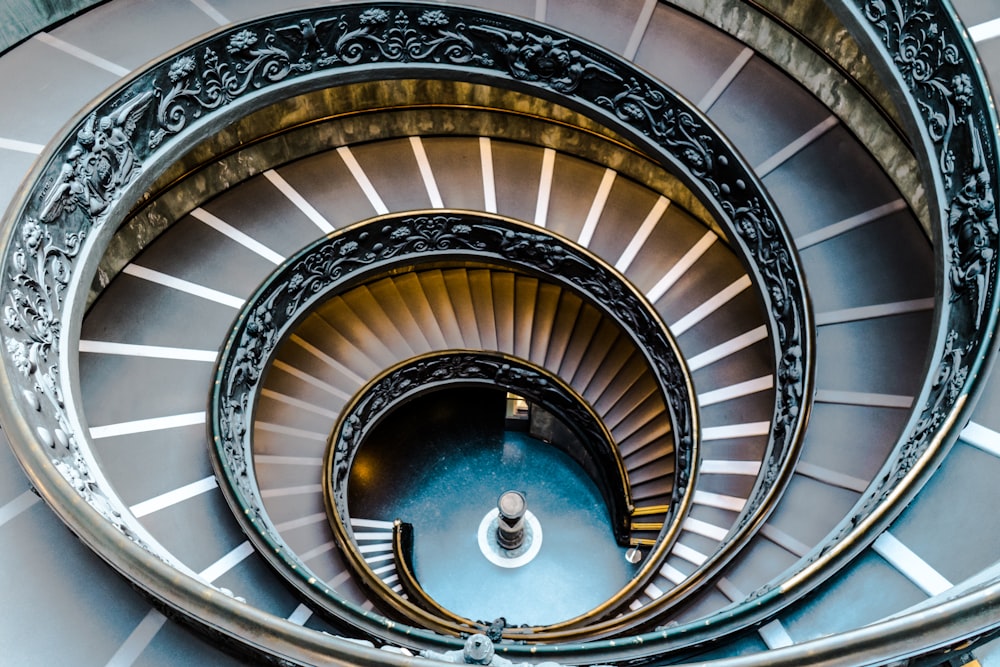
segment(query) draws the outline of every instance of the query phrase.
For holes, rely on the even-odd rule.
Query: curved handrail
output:
[[[362,388],[343,409],[331,434],[325,456],[323,481],[328,513],[339,518],[334,527],[335,532],[353,541],[348,502],[348,482],[354,459],[365,439],[396,409],[417,396],[447,387],[479,386],[496,387],[524,397],[559,417],[578,439],[583,451],[567,452],[594,480],[605,499],[616,541],[624,547],[629,543],[629,519],[632,513],[631,492],[625,464],[608,429],[594,409],[569,385],[537,365],[507,354],[475,350],[443,350],[429,353],[404,361],[384,371]]]
[[[662,528],[660,540],[638,574],[608,604],[616,603],[652,575],[677,533],[691,501],[698,448],[696,411],[692,384],[673,338],[643,296],[598,258],[574,244],[530,225],[492,214],[438,209],[385,215],[337,231],[312,243],[280,266],[245,303],[217,363],[210,403],[210,426],[213,443],[213,464],[224,483],[220,485],[239,519],[261,551],[302,592],[319,601],[329,600],[332,613],[349,606],[336,591],[331,591],[286,545],[265,511],[252,464],[253,409],[263,378],[280,344],[309,313],[336,294],[401,267],[471,262],[489,263],[543,278],[583,298],[623,331],[642,354],[662,396],[671,421],[676,465],[671,518]],[[346,477],[361,431],[359,418],[351,422],[352,409],[374,407],[378,396],[369,389],[396,377],[395,368],[360,394],[357,402],[348,406],[334,433],[334,447],[328,449],[324,468],[333,485],[324,489],[334,519],[333,528],[355,570],[366,572],[359,556],[351,549],[346,508]],[[389,596],[384,597],[401,611],[438,631],[455,634],[463,631]],[[506,372],[505,382],[529,394],[546,397],[504,370],[501,362],[491,379]],[[382,632],[393,635],[404,631],[384,618]],[[578,618],[586,621],[608,608],[604,605]],[[622,493],[627,496],[627,478],[621,465]],[[366,577],[371,586],[381,588],[381,582]],[[354,622],[356,611],[341,619]],[[484,354],[481,366],[489,371]],[[460,381],[464,378],[448,377],[446,381]],[[418,367],[403,365],[402,372]],[[377,414],[364,416],[377,421]]]
[[[608,476],[588,465],[583,466],[594,478],[606,499],[617,541],[627,543],[631,505],[626,469],[610,434],[598,416],[575,391],[556,377],[531,363],[504,354],[450,350],[427,354],[401,363],[387,370],[367,384],[341,412],[324,457],[323,490],[328,520],[346,561],[361,580],[392,608],[413,620],[424,619],[424,614],[413,615],[413,603],[398,596],[373,572],[358,549],[351,525],[347,500],[349,475],[354,457],[364,441],[396,408],[418,396],[443,388],[474,386],[498,387],[518,394],[561,416],[583,445],[584,452],[569,453],[573,458],[608,463],[606,470],[617,473]],[[438,615],[443,622],[439,627],[453,631],[476,626],[476,622],[447,611],[435,603],[416,605],[424,610]]]
[[[751,170],[699,113],[632,65],[584,42],[531,22],[478,11],[407,4],[377,6],[339,6],[259,20],[224,30],[135,75],[78,118],[61,143],[47,151],[11,209],[3,236],[5,279],[4,419],[15,448],[39,486],[73,488],[77,497],[106,518],[74,513],[75,530],[104,533],[105,527],[93,528],[94,521],[104,521],[140,548],[158,550],[90,462],[73,372],[74,350],[82,310],[81,285],[88,284],[107,238],[166,162],[235,114],[263,107],[284,92],[322,86],[335,74],[347,80],[405,72],[446,76],[481,76],[571,104],[587,114],[615,126],[684,176],[705,197],[734,238],[762,292],[776,358],[776,407],[767,449],[774,464],[760,477],[731,543],[737,545],[751,533],[750,516],[766,514],[788,478],[807,415],[812,383],[812,329],[800,269],[776,212]],[[322,48],[282,40],[275,28],[301,29],[302,21],[314,25],[326,20]],[[130,568],[128,575],[148,591],[146,573]],[[161,565],[151,556],[138,559],[158,574]],[[107,170],[92,170],[95,161],[109,164]]]
[[[413,541],[413,526],[396,518],[393,523],[392,538],[392,552],[397,574],[404,593],[418,606],[435,615],[456,624],[467,622],[461,617],[454,614],[438,603],[423,589],[413,570],[412,563]]]
[[[897,0],[856,0],[853,6],[838,7],[840,16],[856,35],[881,56],[875,62],[894,85],[891,90],[905,112],[905,120],[925,149],[920,155],[935,216],[935,253],[942,270],[937,273],[937,328],[925,383],[892,454],[849,514],[785,579],[780,588],[783,606],[801,597],[876,539],[921,487],[958,437],[983,386],[982,374],[996,356],[995,332],[1000,311],[1000,295],[997,290],[1000,243],[995,195],[1000,177],[996,110],[974,47],[950,4]],[[777,589],[771,584],[755,593],[760,596]]]

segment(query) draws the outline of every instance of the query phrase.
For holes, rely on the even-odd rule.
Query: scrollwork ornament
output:
[[[202,51],[180,55],[168,67],[164,83],[154,89],[158,102],[155,127],[149,134],[150,148],[156,148],[167,137],[181,131],[190,120],[231,103],[248,92],[296,76],[323,69],[381,62],[427,62],[487,66],[493,64],[489,56],[477,50],[464,22],[441,10],[425,10],[417,14],[401,9],[394,14],[383,8],[368,8],[359,13],[347,12],[327,18],[304,16],[289,22],[254,29],[249,27],[230,34],[225,43],[205,47]]]
[[[266,83],[275,83],[285,78],[293,69],[288,52],[275,46],[275,33],[267,29],[262,38],[253,30],[243,29],[230,36],[225,51],[228,57],[222,58],[216,50],[210,47],[204,49],[199,67],[197,57],[188,53],[178,57],[169,67],[167,77],[171,85],[165,93],[159,86],[154,92],[159,101],[157,112],[158,127],[150,132],[149,143],[151,148],[156,148],[166,136],[180,131],[187,123],[188,115],[195,118],[207,111],[229,104],[252,88],[259,88]]]
[[[963,316],[956,319],[966,322],[963,338],[973,340],[976,332],[980,329],[990,301],[990,276],[994,273],[998,240],[998,225],[995,200],[986,161],[978,131],[972,128],[972,163],[966,168],[951,200],[947,214],[948,247],[951,268],[948,276],[952,290],[951,301],[960,303]]]
[[[664,146],[670,148],[672,152],[690,172],[700,178],[704,178],[712,174],[717,159],[722,167],[728,165],[728,159],[713,150],[711,137],[704,131],[704,125],[689,111],[681,109],[661,91],[648,82],[640,82],[633,77],[624,88],[611,97],[602,95],[596,98],[596,103],[613,111],[618,118],[638,128]],[[722,192],[722,188],[709,178],[707,184],[716,196]]]
[[[6,247],[3,349],[16,393],[21,391],[43,446],[64,447],[58,458],[71,467],[81,465],[71,455],[78,439],[85,447],[86,435],[74,435],[60,395],[57,353],[66,291],[78,271],[80,247],[108,220],[120,221],[135,200],[125,197],[151,164],[166,154],[175,140],[196,138],[195,121],[207,123],[238,102],[253,110],[267,88],[302,81],[302,91],[315,84],[298,78],[337,68],[363,78],[363,69],[383,64],[437,66],[449,76],[501,78],[586,110],[596,118],[648,138],[650,152],[687,170],[695,187],[716,199],[715,207],[729,216],[753,206],[754,193],[761,194],[761,233],[779,222],[756,179],[698,112],[629,63],[577,39],[519,19],[462,8],[391,4],[376,6],[326,7],[257,20],[221,31],[128,79],[76,125],[49,160],[17,220],[19,227]],[[259,380],[258,360],[266,358],[283,328],[275,322],[322,292],[328,281],[356,275],[398,259],[406,239],[436,252],[476,251],[490,234],[429,221],[426,228],[392,229],[405,238],[385,240],[380,234],[337,241],[285,278],[267,308],[252,313],[235,364],[238,374],[216,413],[224,457],[233,461],[241,489],[250,490],[251,472],[243,455],[229,445],[248,436],[252,415],[242,393]],[[651,362],[666,387],[679,441],[695,445],[694,420],[680,395],[685,376],[677,361],[666,358]],[[774,252],[774,270],[762,275],[770,308],[772,282],[795,306],[771,308],[792,318],[806,317],[802,298],[780,252]],[[593,279],[587,289],[621,305],[633,297],[612,284]],[[639,340],[661,349],[663,340],[640,319],[627,321]],[[962,80],[947,80],[956,119],[960,119],[967,92]],[[803,335],[801,326],[774,326],[772,333],[784,331],[793,337],[775,344],[782,351]],[[749,265],[768,263],[770,259],[747,243]],[[625,322],[631,309],[615,304],[607,309]],[[966,254],[965,275],[975,274],[974,254]]]
[[[944,243],[944,293],[950,306],[944,311],[945,339],[932,371],[924,403],[888,462],[843,524],[806,562],[812,563],[829,554],[877,510],[924,459],[969,389],[973,365],[982,357],[995,323],[994,305],[996,297],[998,234],[994,192],[996,182],[995,135],[984,110],[983,91],[973,85],[975,70],[970,53],[959,47],[961,37],[936,3],[869,0],[863,3],[863,14],[889,52],[903,85],[915,99],[920,117],[936,152],[935,161],[945,187],[940,195],[946,206],[941,224]]]
[[[512,30],[493,25],[473,25],[473,29],[492,39],[499,47],[499,56],[506,64],[509,72],[515,79],[541,83],[561,93],[573,93],[585,80],[597,77],[613,80],[620,80],[620,76],[612,69],[594,58],[583,53],[572,45],[570,39],[553,37],[549,34],[535,34],[527,30]]]
[[[669,334],[639,295],[631,291],[606,267],[582,250],[528,225],[485,214],[425,212],[379,218],[315,242],[279,269],[247,304],[222,357],[212,400],[214,447],[240,512],[272,547],[284,544],[266,515],[252,474],[252,403],[278,343],[286,337],[290,327],[317,304],[395,266],[454,258],[458,262],[486,260],[549,279],[573,290],[620,326],[646,358],[670,413],[675,447],[696,448],[695,421],[687,378]],[[345,416],[331,446],[330,484],[334,506],[346,509],[346,481],[352,455],[379,413],[398,400],[434,382],[451,382],[481,376],[548,406],[577,426],[577,433],[587,452],[586,461],[603,461],[609,455],[597,443],[607,437],[590,412],[560,392],[555,384],[529,366],[479,355],[473,358],[425,360],[392,374]],[[604,462],[599,469],[619,470],[622,479],[613,483],[621,492],[610,491],[609,507],[615,507],[615,534],[622,542],[628,538],[627,479],[623,464]],[[676,458],[671,506],[677,506],[683,494],[688,494],[695,458],[688,453]]]
[[[971,104],[973,91],[971,77],[955,67],[962,64],[963,58],[955,40],[943,27],[942,19],[932,4],[924,2],[901,2],[897,0],[868,0],[864,7],[864,15],[879,32],[902,79],[913,94],[925,120],[929,135],[939,146],[939,165],[946,188],[950,189],[955,168],[955,151],[962,140],[954,136],[959,126],[967,124],[966,115]]]
[[[943,222],[946,242],[946,278],[953,307],[949,315],[949,331],[928,402],[903,448],[900,463],[885,483],[890,484],[903,476],[926,449],[935,430],[964,389],[972,359],[994,295],[998,233],[992,166],[995,142],[985,143],[983,123],[984,115],[978,108],[970,62],[959,47],[960,40],[940,8],[932,3],[891,0],[867,0],[863,14],[880,35],[903,82],[916,101],[929,136],[937,152],[937,164],[947,192],[947,208]]]
[[[393,370],[373,383],[348,407],[331,439],[330,481],[334,503],[344,525],[350,525],[347,501],[347,482],[354,457],[364,441],[392,411],[417,395],[442,387],[469,383],[501,388],[524,397],[556,415],[577,435],[584,450],[592,460],[606,462],[598,469],[606,471],[621,468],[614,461],[614,444],[594,413],[585,407],[582,399],[540,369],[520,360],[486,352],[444,352],[415,360]],[[625,481],[621,480],[620,487],[610,486],[609,507],[618,507],[622,515],[614,524],[623,526],[627,520],[624,502],[613,499],[625,497]]]

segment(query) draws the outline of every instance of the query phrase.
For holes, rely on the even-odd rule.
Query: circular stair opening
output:
[[[509,625],[554,623],[582,614],[613,596],[631,577],[637,568],[623,557],[624,549],[616,543],[606,506],[596,483],[562,448],[576,446],[568,426],[539,406],[528,404],[528,418],[507,418],[508,394],[500,388],[467,388],[442,389],[415,398],[395,410],[375,428],[360,446],[348,479],[350,516],[402,520],[413,525],[413,571],[424,591],[442,606],[465,617],[488,621],[503,616]],[[536,554],[518,567],[503,567],[484,555],[477,536],[485,515],[496,513],[498,498],[511,488],[522,493],[544,536]],[[360,548],[366,543],[355,533]]]

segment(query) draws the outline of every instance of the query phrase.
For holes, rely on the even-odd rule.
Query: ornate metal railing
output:
[[[575,460],[597,485],[608,507],[612,529],[619,545],[628,546],[632,505],[626,467],[612,437],[601,419],[580,395],[559,378],[534,364],[508,355],[475,351],[440,351],[411,359],[385,371],[360,391],[342,411],[331,437],[324,464],[324,481],[328,513],[339,518],[334,530],[353,542],[348,503],[349,478],[354,459],[366,438],[396,409],[419,395],[444,388],[470,386],[494,387],[520,395],[556,415],[576,437],[579,447],[566,448],[565,453]]]
[[[170,161],[231,120],[289,94],[371,77],[418,76],[473,77],[560,101],[622,133],[686,179],[719,217],[760,289],[776,363],[775,405],[763,470],[739,523],[727,540],[731,554],[760,524],[788,478],[807,415],[811,392],[812,327],[797,259],[773,205],[747,165],[698,112],[634,66],[577,39],[527,21],[470,10],[408,4],[339,7],[274,17],[223,30],[131,77],[81,117],[41,159],[9,215],[4,230],[3,421],[14,447],[37,487],[86,542],[143,588],[211,629],[240,634],[233,619],[252,612],[225,601],[204,602],[199,583],[175,580],[169,555],[142,529],[103,479],[88,447],[74,370],[74,351],[87,288],[109,237]],[[274,642],[275,650],[293,652],[314,642],[307,634],[255,617]],[[948,352],[966,377],[982,363],[985,333],[971,334],[969,353]],[[964,236],[954,233],[961,285],[972,285],[977,280]],[[641,651],[655,651],[682,636],[670,630],[662,637],[650,636]],[[598,643],[585,650],[586,655],[614,655],[611,645]],[[413,632],[412,641],[438,642],[428,633]],[[991,291],[995,268],[993,260],[979,263],[987,268]],[[945,414],[955,401],[938,391]],[[712,564],[716,572],[729,556],[719,556]],[[674,423],[692,435],[694,423]],[[307,29],[316,38],[300,39]],[[946,258],[946,274],[955,262]]]
[[[432,211],[387,215],[346,228],[314,242],[278,268],[246,302],[219,359],[210,402],[210,417],[215,465],[226,497],[258,548],[301,592],[324,604],[333,613],[350,606],[339,593],[330,590],[286,544],[267,515],[253,469],[253,407],[266,372],[280,344],[306,315],[339,293],[399,268],[475,263],[497,266],[540,277],[578,295],[615,323],[641,353],[658,386],[671,420],[675,466],[670,518],[661,531],[659,542],[641,571],[616,600],[654,574],[663,554],[670,546],[690,503],[697,451],[697,422],[691,383],[673,339],[643,297],[609,267],[588,252],[534,226],[493,215],[455,211]],[[364,562],[352,549],[346,498],[346,482],[354,452],[367,429],[376,425],[386,409],[424,385],[487,380],[565,410],[579,419],[578,432],[585,440],[609,441],[606,429],[593,425],[595,418],[569,390],[561,390],[555,379],[538,377],[538,369],[522,361],[472,355],[433,356],[389,371],[385,377],[376,379],[343,411],[326,458],[327,493],[334,530],[355,570],[366,573]],[[620,541],[627,542],[631,509],[626,472],[619,456],[612,456],[617,474],[604,478],[613,485],[607,489]],[[412,620],[442,632],[458,634],[465,628],[435,618],[383,590],[383,598]],[[609,447],[593,441],[590,453],[608,463]],[[375,590],[381,588],[375,576],[364,577]],[[384,633],[397,625],[384,618]],[[361,615],[357,609],[342,619]]]
[[[443,608],[424,592],[410,566],[412,550],[413,525],[396,522],[393,534],[395,559],[408,600],[398,595],[376,575],[358,550],[351,525],[348,501],[348,487],[353,459],[367,438],[395,410],[417,396],[443,389],[472,386],[494,387],[515,393],[559,416],[577,439],[572,447],[560,447],[587,472],[604,495],[618,543],[627,544],[631,505],[626,470],[611,435],[599,417],[575,391],[558,378],[533,364],[502,354],[466,351],[448,351],[428,354],[398,365],[371,381],[342,411],[325,456],[323,478],[327,515],[347,562],[360,579],[394,610],[417,622],[424,616],[411,614],[415,598],[417,607],[441,619],[442,627],[475,628],[478,622],[457,615]]]
[[[418,396],[441,389],[470,386],[494,387],[520,395],[559,417],[577,439],[573,447],[565,447],[553,443],[578,463],[597,485],[605,499],[616,539],[620,545],[628,546],[632,509],[627,471],[611,435],[599,416],[571,387],[546,370],[520,359],[501,354],[478,351],[443,351],[420,356],[387,370],[361,390],[342,411],[325,456],[323,482],[327,513],[335,535],[352,570],[394,610],[414,620],[420,619],[411,613],[413,605],[399,596],[373,572],[358,549],[351,525],[348,498],[350,472],[355,456],[367,437],[385,421],[393,411]],[[416,606],[436,615],[452,626],[476,627],[476,622],[446,611],[426,596],[411,570],[400,577],[415,597],[429,601]],[[658,541],[670,541],[670,530],[662,531]],[[412,525],[406,523],[407,537],[412,541]],[[695,459],[692,452],[685,455],[687,461]]]
[[[870,49],[874,64],[894,86],[891,90],[915,141],[923,145],[918,152],[935,222],[935,250],[938,267],[937,328],[927,378],[891,456],[852,511],[778,589],[757,591],[759,596],[777,594],[785,605],[808,591],[869,545],[916,493],[957,438],[982,387],[982,375],[996,354],[993,339],[998,313],[997,275],[998,229],[995,195],[998,180],[997,119],[989,90],[974,49],[953,9],[946,3],[893,0],[866,0],[834,7],[855,36]]]

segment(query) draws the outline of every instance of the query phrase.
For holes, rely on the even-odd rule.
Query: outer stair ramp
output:
[[[614,13],[549,1],[545,18],[625,53],[701,104],[755,165],[793,232],[808,276],[818,324],[817,396],[795,477],[761,532],[714,586],[680,611],[679,621],[694,619],[740,600],[810,553],[871,482],[903,424],[922,375],[933,304],[930,246],[897,192],[856,139],[812,98],[737,41],[665,4],[631,2]],[[196,209],[148,248],[110,284],[84,321],[80,346],[81,384],[92,439],[106,473],[141,522],[195,573],[270,613],[301,621],[310,616],[249,550],[216,490],[204,443],[204,398],[216,352],[241,301],[286,255],[326,230],[313,213],[336,227],[382,211],[348,166],[342,150],[279,167]],[[591,248],[643,290],[673,329],[694,373],[706,432],[701,495],[696,497],[682,552],[634,605],[653,601],[719,543],[759,472],[762,435],[752,426],[768,419],[770,366],[750,291],[742,291],[739,266],[703,228],[671,204],[654,217],[658,198],[646,192],[646,212],[607,214],[584,234],[607,169],[529,146],[490,140],[499,173],[504,152],[525,153],[537,166],[496,185],[499,212],[544,223]],[[884,618],[948,590],[989,565],[997,547],[994,526],[980,514],[947,510],[995,505],[989,481],[997,455],[992,378],[972,421],[934,479],[863,557],[817,595],[718,655],[795,643]],[[44,585],[95,597],[93,580],[125,602],[83,626],[78,606],[38,602],[37,588],[13,587],[27,620],[5,624],[26,654],[101,663],[118,650],[152,660],[182,654],[193,664],[218,664],[228,657],[187,634],[126,591],[117,577],[67,536],[33,499],[12,458],[3,457],[4,488],[21,490],[0,503],[1,530],[10,531],[3,570],[33,578],[38,563],[26,554],[81,551],[73,566],[45,568]],[[63,77],[65,104],[38,105],[48,113],[23,113],[33,96],[4,103],[13,118],[4,134],[40,147],[66,119],[61,109],[77,109],[122,73],[53,46],[54,40],[32,39],[0,57],[0,77],[21,82],[24,61],[62,62],[45,77]],[[132,67],[212,26],[212,14],[164,5],[159,40],[100,40],[138,8],[112,1],[51,31],[54,36]],[[662,456],[653,443],[667,431],[641,418],[642,390],[625,382],[630,364],[618,357],[579,371],[603,413],[617,419],[636,476]],[[333,380],[323,387],[325,412],[301,408],[296,428],[333,423],[339,401],[381,363],[429,336],[415,316],[369,342],[378,363],[357,352],[343,357],[359,367],[353,373],[329,371]],[[480,171],[435,162],[435,155],[481,156],[482,138],[421,138],[444,205],[488,209]],[[271,502],[294,504],[289,517],[318,514],[315,492],[279,493],[319,483],[293,477],[320,441],[306,436],[299,463],[261,461],[261,470],[274,468]],[[373,185],[387,211],[436,205],[415,152],[406,187]],[[394,157],[415,145],[408,139],[348,148],[367,174],[402,173]],[[488,347],[501,339],[495,308],[475,311],[471,323],[437,342],[466,344],[463,331]],[[419,281],[381,286],[379,302],[415,304],[407,295],[425,290]],[[15,183],[32,162],[31,153],[3,146],[3,167]],[[552,295],[514,282],[534,315]],[[72,639],[55,645],[27,627],[62,626]],[[538,360],[544,338],[516,339],[514,349]],[[346,176],[325,184],[311,173],[324,160]],[[283,193],[282,181],[312,203],[312,214]],[[540,205],[545,164],[551,164],[547,206]],[[474,290],[467,270],[452,291]],[[630,187],[615,177],[609,202]],[[527,182],[531,196],[504,200]],[[246,8],[225,6],[226,18],[236,20]],[[579,182],[590,182],[594,197],[579,196]],[[372,328],[386,318],[354,317]],[[653,476],[650,502],[663,494]],[[477,273],[477,294],[485,294],[485,277]],[[313,616],[309,625],[339,633]],[[261,407],[282,399],[264,395]],[[47,620],[29,623],[37,609]],[[452,301],[442,270],[441,286]]]

